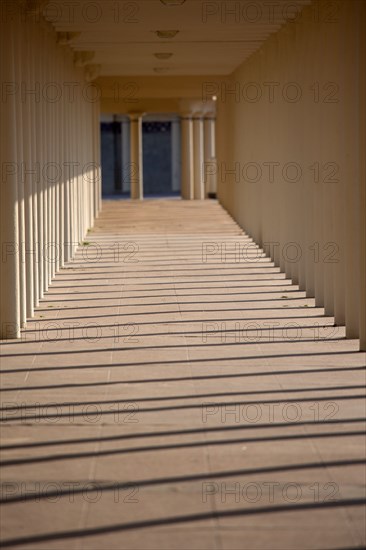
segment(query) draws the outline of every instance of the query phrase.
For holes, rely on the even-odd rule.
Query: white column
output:
[[[96,152],[97,163],[98,167],[97,190],[97,200],[98,208],[97,212],[99,213],[102,207],[102,184],[101,161],[101,142],[100,119],[100,104],[99,102],[95,104],[96,106],[96,110],[97,124],[98,130],[96,134],[97,143]]]
[[[65,130],[65,117],[67,116],[64,110],[64,98],[58,102],[58,114],[60,127],[59,134],[59,144],[58,148],[59,152],[59,160],[62,173],[61,179],[59,183],[59,222],[59,266],[60,268],[64,267],[64,255],[65,249],[64,245],[65,223],[65,206],[64,202],[65,186],[65,182],[67,175],[67,170],[65,164],[65,142],[64,138]],[[62,88],[62,84],[65,80],[65,73],[64,52],[59,50],[58,54],[59,62],[59,72],[58,76],[60,85]]]
[[[33,223],[33,237],[34,249],[27,252],[27,263],[33,258],[33,288],[34,296],[33,301],[34,305],[38,305],[39,299],[43,297],[44,289],[44,265],[43,261],[44,233],[44,209],[42,170],[44,160],[43,117],[42,94],[29,94],[23,102],[25,110],[25,129],[27,137],[27,150],[28,160],[26,164],[28,172],[25,182],[26,188],[26,195],[33,195],[33,202],[29,198],[35,223]],[[37,61],[37,51],[39,51],[40,33],[35,22],[31,21],[26,26],[25,46],[26,50],[26,72],[24,77],[30,90],[36,90],[36,83],[42,82],[42,71],[40,65]],[[27,280],[27,288],[30,281]]]
[[[40,100],[39,104],[41,108],[40,119],[42,126],[42,133],[41,131],[42,141],[39,139],[39,150],[37,150],[37,156],[39,152],[41,174],[40,179],[42,188],[43,216],[43,220],[42,227],[43,231],[42,242],[42,250],[40,250],[40,260],[43,270],[43,291],[42,296],[48,290],[49,276],[49,264],[47,259],[49,238],[48,215],[48,188],[47,181],[43,175],[43,170],[48,160],[48,151],[47,144],[50,139],[49,130],[47,122],[48,118],[48,113],[47,104],[44,99],[43,94],[40,94]],[[45,32],[37,29],[36,31],[37,51],[47,51]],[[38,64],[39,70],[37,77],[42,87],[44,82],[47,82],[46,62]]]
[[[58,142],[58,127],[56,115],[56,104],[47,98],[50,103],[51,140],[51,157],[50,159],[52,163],[50,183],[49,182],[51,192],[50,197],[51,223],[51,242],[49,258],[51,270],[50,271],[50,284],[55,275],[57,268],[57,263],[56,259],[58,254],[58,229],[57,231],[59,214],[57,198],[58,178],[57,154],[56,150]],[[51,82],[56,82],[56,68],[57,62],[55,58],[55,48],[56,50],[55,37],[48,34],[48,39],[50,55],[50,68],[49,73]]]
[[[32,168],[33,161],[32,154],[32,148],[34,148],[34,144],[32,144],[32,121],[30,101],[28,97],[26,101],[22,101],[24,145],[23,151],[24,163],[22,173],[24,180],[25,222],[25,248],[26,272],[27,294],[27,317],[33,317],[34,313],[34,308],[38,293],[34,278],[36,275],[35,266],[36,262],[35,249],[36,245],[35,232],[38,226],[34,226],[37,215],[33,198],[33,176],[29,172]],[[24,26],[25,33],[23,40],[23,52],[25,80],[30,87],[32,80],[30,58],[32,54],[30,47],[30,34],[29,25]]]
[[[19,243],[18,220],[17,160],[16,110],[16,99],[14,94],[9,94],[1,104],[1,118],[2,122],[0,143],[1,147],[2,175],[0,183],[0,209],[1,215],[0,224],[1,264],[0,308],[1,315],[0,338],[20,338],[19,269]],[[0,35],[1,66],[1,78],[3,82],[15,82],[15,76],[14,65],[15,61],[14,50],[14,23],[10,20],[7,25],[3,25]]]
[[[23,168],[24,158],[24,138],[23,129],[24,127],[22,105],[20,91],[23,69],[24,71],[22,52],[23,30],[18,19],[14,36],[15,44],[14,56],[15,66],[16,85],[18,90],[16,97],[16,117],[17,151],[18,195],[19,250],[19,261],[20,319],[21,329],[26,326],[27,311],[26,302],[26,276],[25,239],[26,235],[25,226],[25,205]]]
[[[59,195],[60,185],[63,176],[62,171],[62,165],[60,155],[60,142],[62,139],[62,123],[59,118],[59,101],[55,101],[53,105],[54,112],[53,116],[55,132],[54,133],[54,161],[57,167],[55,171],[57,175],[56,180],[53,184],[54,188],[54,197],[53,202],[55,210],[54,227],[54,257],[53,261],[54,265],[54,273],[58,272],[60,265],[60,218],[61,214],[60,207],[60,197]],[[53,53],[54,57],[53,76],[54,82],[60,85],[59,73],[61,64],[55,35],[52,37],[53,45]]]
[[[359,211],[361,231],[359,254],[360,258],[360,278],[361,282],[360,291],[360,317],[359,322],[360,326],[359,330],[360,346],[360,350],[366,351],[366,288],[364,283],[366,278],[366,183],[366,168],[364,152],[366,147],[366,138],[365,125],[361,123],[359,126],[359,142],[360,146],[359,163],[359,171],[361,184],[359,192]],[[358,15],[360,34],[361,39],[359,61],[359,93],[361,98],[365,96],[366,88],[366,80],[364,68],[366,61],[366,37],[363,31],[363,25],[366,15],[366,8],[365,3],[361,3],[357,6],[360,11]],[[365,103],[362,99],[359,104],[359,120],[364,122],[366,114]]]
[[[80,124],[82,123],[81,112],[81,93],[82,83],[78,77],[78,88],[76,96],[76,114],[75,118],[76,122],[75,128],[76,134],[76,138],[75,149],[77,165],[76,174],[76,217],[77,229],[76,242],[81,243],[83,239],[83,217],[82,194],[83,185],[82,166],[82,155],[81,132]]]
[[[65,106],[66,116],[64,116],[64,134],[63,136],[65,176],[64,187],[64,229],[63,233],[64,243],[64,258],[65,262],[69,262],[71,255],[71,242],[72,238],[71,233],[71,210],[70,206],[71,202],[71,184],[72,172],[70,167],[71,155],[70,119],[69,113],[69,105],[65,101]],[[70,57],[71,53],[67,52],[65,55],[65,74],[64,78],[67,80],[70,76]]]
[[[139,200],[143,199],[143,166],[142,143],[142,113],[134,113],[129,115],[130,117],[130,171],[131,193],[131,198]]]
[[[122,192],[130,192],[131,188],[130,183],[130,122],[128,119],[122,118],[121,123],[121,137],[122,159]]]
[[[203,118],[199,116],[193,117],[193,131],[194,153],[194,199],[198,200],[202,200],[205,198],[204,187],[204,176],[203,172],[204,166],[204,135]]]
[[[216,177],[216,146],[215,123],[215,118],[211,117],[204,118],[204,160],[205,164],[204,168],[205,198],[211,194],[216,195],[217,186]]]
[[[181,184],[180,177],[181,173],[180,164],[180,123],[178,119],[171,120],[171,171],[172,187],[172,191],[179,191]]]
[[[182,116],[181,121],[181,190],[182,198],[190,200],[194,199],[194,160],[193,137],[193,124],[192,117],[188,116]]]
[[[87,157],[86,161],[88,166],[87,185],[88,193],[88,229],[92,227],[94,219],[94,187],[95,183],[94,176],[95,178],[94,161],[94,153],[93,149],[94,145],[93,141],[94,123],[94,104],[87,104],[87,111],[88,133],[90,138],[87,142]]]
[[[95,168],[94,172],[94,214],[95,218],[98,214],[100,209],[100,168],[99,164],[100,144],[100,120],[99,103],[93,103],[93,160]]]

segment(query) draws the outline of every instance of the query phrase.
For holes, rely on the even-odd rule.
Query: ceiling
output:
[[[79,33],[69,37],[72,50],[94,52],[92,59],[87,62],[98,65],[100,76],[214,75],[229,75],[263,43],[269,35],[275,32],[293,15],[299,17],[302,8],[312,0],[220,0],[216,1],[198,0],[187,0],[180,5],[170,6],[164,5],[162,0],[101,0],[97,1],[85,0],[54,0],[43,7],[43,14],[53,25],[58,32]],[[172,39],[158,38],[157,30],[178,30],[178,34]],[[169,59],[156,59],[155,53],[173,54]]]

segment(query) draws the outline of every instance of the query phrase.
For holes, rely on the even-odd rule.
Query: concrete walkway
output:
[[[338,327],[270,262],[215,201],[154,200],[141,202],[105,201],[103,212],[78,254],[57,276],[20,341],[2,342],[2,547],[45,549],[222,549],[272,550],[364,548],[364,409],[365,355],[358,352],[358,342],[344,339],[344,328]]]

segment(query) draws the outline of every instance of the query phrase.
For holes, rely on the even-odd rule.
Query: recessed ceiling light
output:
[[[215,101],[217,101],[217,97],[215,94],[213,97],[212,95],[212,100]]]
[[[169,71],[171,69],[168,67],[156,67],[152,70],[154,70],[154,72],[159,73],[164,73]]]
[[[157,52],[159,53],[154,53],[154,56],[158,59],[165,60],[170,58],[174,54],[170,53],[162,52]]]
[[[159,38],[169,39],[173,38],[177,35],[179,31],[177,30],[157,30],[156,33]]]
[[[186,0],[160,0],[164,5],[171,6],[176,6],[184,4]]]

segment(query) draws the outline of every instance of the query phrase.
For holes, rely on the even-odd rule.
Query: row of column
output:
[[[336,325],[345,325],[347,338],[360,338],[362,349],[366,349],[366,322],[365,283],[366,279],[365,208],[364,119],[360,116],[364,111],[365,80],[364,76],[365,54],[365,39],[362,27],[366,9],[364,2],[349,2],[340,0],[337,21],[323,25],[314,19],[311,7],[304,8],[300,21],[285,26],[233,74],[229,89],[238,91],[234,101],[227,95],[226,102],[218,102],[218,119],[226,121],[226,143],[220,143],[220,161],[218,165],[219,197],[231,214],[286,274],[315,300],[317,306],[325,309],[325,315],[334,316]],[[248,100],[243,83],[251,83],[251,95]]]
[[[26,320],[34,315],[34,309],[47,291],[56,272],[72,257],[100,209],[101,186],[99,128],[99,105],[92,86],[85,81],[83,69],[75,69],[73,62],[73,53],[68,49],[57,45],[57,35],[51,26],[31,12],[26,12],[19,3],[19,10],[13,9],[11,15],[1,21],[1,79],[3,84],[1,102],[1,227],[1,338],[20,338],[20,329],[26,325]]]
[[[182,163],[181,186],[182,198],[192,200],[190,199],[202,200],[211,194],[215,194],[216,190],[216,184],[214,179],[215,171],[211,169],[215,161],[215,118],[211,117],[206,117],[185,115],[181,119],[181,147]]]
[[[202,200],[211,194],[216,194],[216,182],[215,178],[216,170],[211,169],[215,162],[215,119],[211,117],[185,116],[181,116],[181,188],[182,198],[192,200],[190,199]],[[130,120],[130,182],[132,199],[143,199],[143,186],[142,127],[143,113],[129,114]],[[173,128],[177,143],[177,122]],[[175,164],[174,169],[178,169]]]

